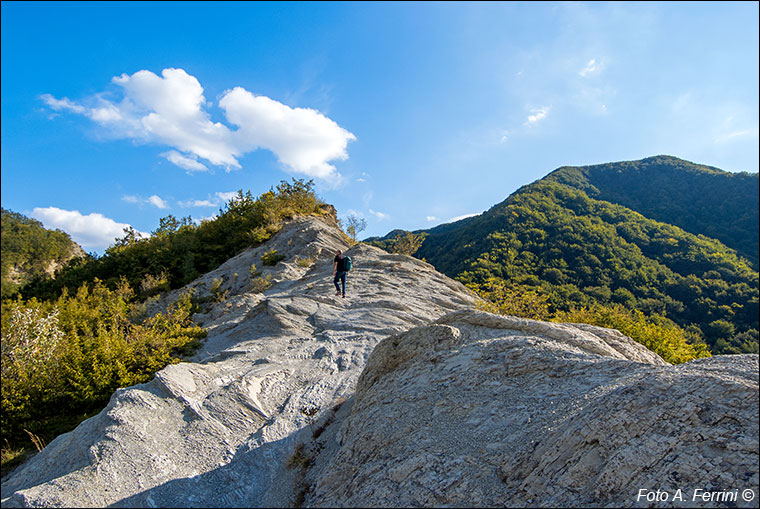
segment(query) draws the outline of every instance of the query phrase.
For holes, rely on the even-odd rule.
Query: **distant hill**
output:
[[[2,298],[7,298],[15,294],[20,287],[35,278],[52,278],[56,270],[62,267],[70,260],[87,256],[84,250],[70,238],[68,234],[60,230],[47,230],[40,222],[15,212],[2,209]]]
[[[451,277],[470,284],[484,284],[491,277],[501,278],[517,289],[538,290],[549,296],[549,303],[555,311],[594,304],[618,304],[652,315],[661,315],[703,338],[714,353],[758,352],[758,296],[757,247],[752,258],[752,243],[757,246],[758,216],[757,175],[732,174],[669,157],[661,156],[643,160],[579,168],[563,167],[544,178],[522,188],[481,215],[415,233],[424,235],[424,241],[415,254]],[[381,246],[400,234],[396,230],[384,238],[367,240]],[[735,249],[707,234],[719,231]],[[671,219],[672,224],[649,216]],[[735,203],[725,205],[718,196]],[[679,195],[680,188],[688,197]]]

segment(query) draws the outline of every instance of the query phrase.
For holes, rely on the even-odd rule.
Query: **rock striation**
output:
[[[669,492],[670,501],[658,501],[657,506],[756,507],[756,500],[742,500],[742,489],[758,493],[758,355],[719,356],[674,366],[616,331],[580,324],[553,324],[464,310],[446,315],[435,322],[383,340],[368,359],[350,408],[330,425],[311,448],[314,459],[303,481],[306,506],[331,507],[419,506],[492,507],[652,507],[648,492]],[[713,503],[693,499],[694,494],[715,493]],[[681,489],[683,501],[673,501],[676,490]]]
[[[316,218],[299,218],[289,223],[266,244],[241,253],[189,285],[200,296],[221,300],[196,318],[208,331],[208,339],[192,360],[163,368],[151,382],[116,391],[105,410],[50,443],[44,450],[8,476],[2,483],[2,506],[67,506],[74,507],[131,506],[200,507],[291,506],[296,472],[284,466],[301,434],[310,433],[310,424],[342,398],[350,397],[368,356],[376,344],[385,337],[434,320],[447,313],[476,303],[474,295],[424,262],[360,244],[347,251],[354,261],[346,299],[334,296],[332,268],[335,249],[349,249],[340,231]],[[286,258],[271,267],[263,264],[262,256],[273,249]],[[163,302],[153,303],[157,310],[180,293],[175,291]],[[267,279],[272,286],[260,291]]]
[[[331,273],[334,250],[348,248],[339,230],[312,217],[292,220],[267,244],[245,251],[189,285],[200,296],[210,297],[210,308],[195,317],[210,333],[194,359],[162,369],[151,382],[117,391],[104,411],[56,440],[2,482],[2,507],[33,506],[195,507],[386,506],[652,506],[637,490],[684,490],[684,506],[693,506],[692,491],[758,490],[758,355],[722,356],[674,366],[618,332],[582,324],[555,324],[477,312],[475,295],[421,261],[359,244],[348,251],[354,261],[346,299],[334,296]],[[263,266],[262,256],[274,249],[285,258],[274,266]],[[711,503],[716,506],[756,506],[740,500]],[[152,305],[157,310],[179,295],[175,291]]]

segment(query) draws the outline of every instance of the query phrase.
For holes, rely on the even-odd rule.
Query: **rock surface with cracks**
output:
[[[758,495],[758,355],[719,356],[674,366],[616,331],[585,325],[548,323],[465,310],[448,314],[435,322],[386,339],[376,346],[358,382],[350,411],[344,411],[322,434],[313,448],[314,458],[304,480],[305,506],[330,507],[651,507],[651,501],[639,496],[639,489],[668,491],[670,499],[655,506],[756,507],[756,501],[741,498],[744,489]],[[711,503],[693,499],[696,490],[717,495]],[[681,501],[674,501],[676,490],[683,490]]]
[[[197,318],[208,331],[207,341],[191,361],[165,367],[149,382],[117,391],[103,411],[53,441],[41,452],[2,481],[3,506],[31,505],[36,506],[290,506],[293,501],[293,471],[284,466],[301,434],[310,433],[310,423],[342,399],[352,396],[357,379],[372,349],[382,338],[434,320],[448,312],[475,304],[475,298],[468,290],[416,259],[360,244],[349,250],[355,265],[348,279],[347,298],[336,297],[331,275],[335,250],[348,248],[340,231],[314,218],[299,218],[289,223],[264,245],[245,251],[189,285],[200,297],[208,295],[215,281],[223,281],[216,294],[227,294],[225,299]],[[273,249],[286,257],[273,267],[263,265],[261,255]],[[261,293],[249,291],[255,278],[270,278],[272,286]],[[249,272],[252,263],[261,274],[256,277]]]
[[[619,332],[586,325],[546,323],[478,312],[472,292],[418,260],[360,244],[348,251],[354,261],[346,299],[334,296],[331,273],[334,250],[348,248],[340,231],[311,217],[292,221],[266,244],[242,253],[189,285],[200,296],[214,296],[217,303],[196,318],[210,334],[194,359],[162,369],[151,382],[117,391],[104,411],[51,442],[46,449],[2,481],[2,506],[228,507],[257,506],[649,506],[646,500],[637,501],[638,489],[709,490],[758,489],[758,356],[721,356],[673,366]],[[274,248],[286,258],[272,267],[264,266],[260,257]],[[157,309],[180,294],[171,292]],[[273,286],[260,291],[267,278]]]

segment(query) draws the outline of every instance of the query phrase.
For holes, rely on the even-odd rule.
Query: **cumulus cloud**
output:
[[[281,163],[291,172],[324,179],[340,178],[331,161],[348,159],[347,145],[357,137],[315,109],[293,108],[265,96],[258,96],[238,86],[223,93],[218,103],[231,127],[220,122],[213,122],[207,109],[212,106],[204,97],[203,88],[197,79],[181,69],[163,69],[160,77],[147,69],[115,77],[111,81],[123,90],[121,102],[113,102],[99,95],[77,102],[47,94],[40,97],[53,111],[67,111],[86,116],[118,137],[168,146],[174,149],[160,154],[174,164],[188,171],[204,171],[208,169],[199,159],[228,170],[240,167],[239,158],[246,153],[260,149],[272,151]]]
[[[79,244],[87,251],[102,251],[115,242],[115,238],[124,237],[124,228],[130,228],[129,224],[117,222],[98,213],[92,213],[85,216],[76,210],[72,211],[65,210],[54,207],[40,208],[33,208],[31,216],[43,223],[46,228],[53,229],[61,229],[70,235],[73,240]],[[149,237],[148,233],[138,231],[139,236]]]
[[[530,114],[527,119],[525,123],[527,125],[534,125],[545,118],[546,118],[549,112],[550,108],[546,106],[539,108],[530,110]]]
[[[165,200],[156,195],[151,195],[147,200],[147,202],[151,204],[160,209],[164,209],[168,208],[168,206]]]

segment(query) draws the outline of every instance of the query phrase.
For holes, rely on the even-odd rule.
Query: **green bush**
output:
[[[133,288],[140,288],[145,280],[147,293],[180,288],[201,275],[209,272],[242,250],[263,243],[279,230],[284,220],[300,215],[327,215],[335,212],[317,198],[313,190],[313,182],[293,179],[292,183],[282,181],[277,187],[254,198],[249,191],[244,194],[242,190],[228,202],[215,219],[203,221],[198,225],[189,217],[178,219],[170,215],[160,220],[159,226],[149,238],[141,239],[133,229],[125,230],[125,234],[98,259],[81,260],[71,264],[52,280],[38,278],[21,289],[24,298],[56,299],[64,287],[74,289],[97,278],[113,290],[124,276]]]
[[[673,364],[677,364],[700,358],[711,356],[705,344],[701,342],[693,335],[688,333],[669,320],[659,316],[647,317],[639,310],[629,310],[619,305],[604,306],[596,304],[591,306],[557,313],[553,320],[559,322],[584,323],[617,330],[633,339],[659,355],[666,361]]]
[[[26,430],[48,441],[58,434],[72,429],[82,419],[100,410],[116,389],[148,381],[156,371],[171,363],[178,362],[180,355],[190,353],[199,346],[206,332],[192,323],[190,293],[185,293],[164,312],[140,321],[140,306],[132,302],[134,293],[125,281],[112,291],[96,279],[92,287],[84,285],[71,297],[66,292],[54,302],[40,302],[35,299],[8,301],[3,304],[2,323],[2,434],[9,442],[9,448],[27,444]]]
[[[277,264],[277,263],[285,258],[285,256],[279,253],[274,248],[264,254],[261,258],[263,264],[269,266],[273,266]]]

